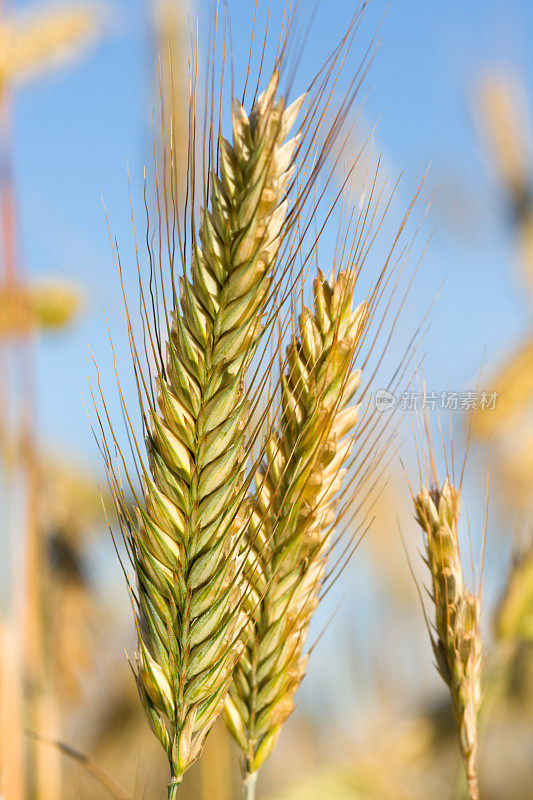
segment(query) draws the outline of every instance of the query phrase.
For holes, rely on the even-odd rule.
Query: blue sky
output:
[[[432,327],[424,344],[429,354],[425,369],[436,389],[469,387],[482,362],[505,350],[529,323],[529,305],[513,261],[512,238],[499,203],[500,186],[487,168],[472,119],[470,100],[477,77],[488,67],[505,66],[527,81],[533,73],[533,49],[527,46],[533,32],[533,6],[525,1],[481,2],[393,0],[387,12],[385,3],[372,1],[353,54],[354,68],[386,10],[379,34],[381,44],[370,74],[363,118],[366,131],[379,119],[376,140],[392,179],[404,173],[394,212],[396,219],[431,161],[426,198],[440,185],[442,203],[438,194],[422,235],[433,234],[414,293],[414,307],[424,311],[444,279],[445,284],[432,316]],[[126,167],[129,162],[134,186],[134,201],[142,212],[140,186],[144,164],[150,165],[150,126],[153,76],[148,32],[149,4],[146,0],[115,0],[107,38],[75,65],[46,76],[19,90],[15,104],[15,170],[23,266],[37,278],[56,276],[81,284],[87,294],[86,312],[67,336],[51,336],[42,343],[39,361],[41,423],[47,439],[84,452],[91,461],[96,456],[79,393],[86,394],[87,341],[106,366],[104,307],[121,351],[120,298],[101,202],[102,194],[127,265],[132,254]],[[303,79],[310,75],[317,58],[336,42],[355,4],[342,0],[322,2],[299,71]],[[231,0],[234,41],[248,41],[251,13],[246,0]],[[464,205],[466,218],[462,225],[453,224],[442,209],[451,205],[460,218]],[[211,0],[197,1],[196,7],[205,22]],[[282,2],[273,0],[273,28],[279,19]],[[41,3],[18,2],[20,8]]]

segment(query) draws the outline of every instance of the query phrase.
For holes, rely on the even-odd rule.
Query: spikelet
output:
[[[281,421],[278,432],[271,437],[265,458],[256,475],[257,489],[248,537],[251,548],[246,575],[253,590],[249,600],[251,620],[246,632],[244,653],[238,665],[225,709],[226,724],[243,751],[247,786],[252,797],[257,771],[271,753],[283,724],[292,711],[294,695],[305,673],[307,658],[303,651],[312,615],[317,606],[328,554],[334,533],[336,494],[341,485],[352,442],[346,435],[357,422],[358,407],[349,404],[360,383],[360,372],[351,368],[366,314],[364,304],[352,311],[354,280],[351,271],[344,271],[331,286],[320,271],[314,283],[314,311],[304,308],[300,318],[299,331],[288,347],[286,372],[282,378]]]
[[[481,683],[482,649],[480,631],[480,601],[464,585],[457,533],[457,524],[459,513],[460,493],[447,478],[441,489],[435,488],[431,491],[424,487],[415,499],[415,511],[417,520],[425,535],[427,562],[431,575],[431,595],[435,608],[435,633],[430,633],[438,671],[449,689],[452,701],[454,716],[459,735],[460,747],[469,786],[470,800],[478,800],[477,764],[478,714],[481,698]]]
[[[151,476],[144,481],[145,508],[137,508],[138,523],[132,532],[131,548],[139,585],[137,682],[148,720],[168,755],[172,774],[168,797],[174,797],[183,775],[199,754],[206,736],[221,710],[239,651],[239,635],[242,624],[238,513],[246,488],[242,486],[245,466],[244,427],[248,413],[243,379],[257,346],[287,210],[286,192],[297,138],[283,144],[301,102],[286,109],[283,99],[276,99],[278,76],[274,74],[265,93],[259,97],[249,116],[236,101],[233,110],[233,145],[220,138],[220,175],[212,173],[210,207],[202,210],[199,239],[194,245],[190,278],[181,278],[181,306],[174,312],[167,350],[167,374],[158,376],[158,413],[152,407],[148,442]]]

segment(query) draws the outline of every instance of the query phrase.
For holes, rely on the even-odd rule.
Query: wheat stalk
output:
[[[478,732],[478,715],[481,698],[482,647],[480,629],[480,599],[465,588],[457,532],[457,526],[460,509],[460,492],[447,478],[443,485],[429,490],[424,486],[415,498],[416,518],[425,535],[427,562],[431,576],[431,596],[435,609],[434,634],[430,629],[430,634],[438,671],[449,689],[459,738],[461,752],[468,782],[470,800],[479,800],[477,769]]]
[[[295,693],[305,673],[308,656],[303,651],[312,615],[317,606],[334,531],[337,497],[345,471],[343,467],[352,450],[352,438],[345,436],[357,422],[358,407],[349,404],[360,383],[360,372],[352,369],[354,354],[361,337],[365,315],[364,304],[351,310],[355,276],[347,269],[330,284],[320,271],[314,283],[314,311],[304,308],[300,317],[299,334],[294,336],[287,350],[287,371],[282,377],[281,419],[279,430],[270,437],[265,458],[256,475],[257,485],[247,539],[251,547],[247,563],[246,577],[252,589],[248,602],[250,620],[245,637],[245,650],[236,670],[225,708],[226,724],[244,752],[245,796],[253,798],[257,771],[269,756],[285,721],[292,711]]]

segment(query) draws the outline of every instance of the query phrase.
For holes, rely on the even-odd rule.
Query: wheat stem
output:
[[[468,783],[469,796],[470,800],[479,800],[479,795],[478,780],[476,772],[475,772],[467,777]]]
[[[175,800],[179,797],[178,791],[180,786],[182,782],[182,777],[172,777],[168,785],[168,800]]]
[[[253,772],[251,773],[247,773],[243,781],[242,787],[243,789],[243,800],[255,800],[257,779],[257,772]]]

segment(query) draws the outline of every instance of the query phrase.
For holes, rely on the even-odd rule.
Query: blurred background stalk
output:
[[[4,791],[5,800],[21,800],[26,796],[41,800],[60,800],[62,795],[60,755],[56,749],[40,747],[33,739],[19,745],[25,727],[54,739],[60,735],[60,716],[55,686],[50,674],[50,659],[46,641],[46,610],[45,580],[47,569],[47,555],[39,518],[40,484],[37,386],[35,364],[35,340],[44,317],[35,313],[38,306],[23,261],[23,249],[19,246],[16,196],[13,173],[12,108],[13,92],[21,82],[81,53],[100,30],[100,14],[96,5],[76,5],[34,10],[18,17],[13,4],[0,0],[0,213],[2,237],[2,256],[0,327],[0,346],[2,350],[2,435],[0,443],[10,508],[8,512],[12,574],[10,578],[11,593],[3,635],[3,673],[6,677],[5,692],[12,683],[12,702],[0,704],[3,734],[12,727],[12,754],[2,748],[0,769],[8,775]]]

